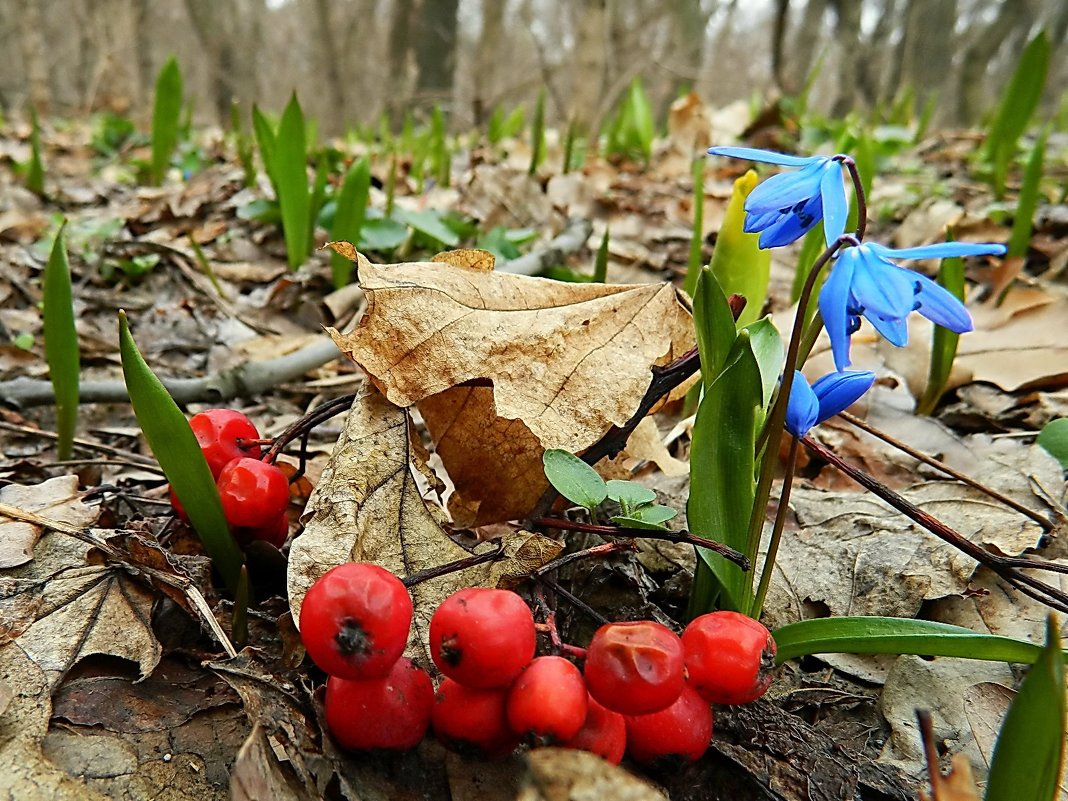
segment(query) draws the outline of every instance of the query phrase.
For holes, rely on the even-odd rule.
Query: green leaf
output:
[[[650,504],[632,510],[630,514],[614,516],[610,520],[617,525],[634,528],[643,528],[653,530],[663,530],[667,528],[663,523],[677,516],[677,510],[662,505]]]
[[[749,333],[753,352],[760,370],[762,391],[762,408],[767,409],[778,386],[782,372],[785,353],[782,337],[768,316],[745,327]]]
[[[440,212],[428,209],[414,211],[400,208],[396,208],[393,215],[394,219],[406,224],[419,233],[428,237],[435,242],[448,247],[456,247],[460,242],[460,238],[443,220]]]
[[[531,127],[531,158],[528,169],[528,174],[533,176],[544,157],[545,145],[544,124],[545,91],[543,88],[538,95]]]
[[[322,151],[317,159],[316,172],[309,200],[308,227],[308,241],[306,247],[306,252],[311,253],[315,245],[315,231],[324,200],[328,174],[330,169],[329,157],[326,151]]]
[[[1064,470],[1068,470],[1068,418],[1059,418],[1047,423],[1037,437],[1036,442],[1058,461]]]
[[[1007,248],[1007,257],[1023,257],[1027,254],[1031,237],[1034,216],[1039,200],[1039,190],[1044,164],[1046,140],[1049,132],[1049,125],[1038,135],[1026,166],[1020,190],[1011,233]]]
[[[1002,197],[1010,164],[1015,155],[1018,141],[1029,123],[1040,101],[1045,85],[1050,63],[1051,47],[1048,33],[1043,29],[1031,40],[1022,53],[1015,72],[1002,93],[1002,100],[987,132],[984,154],[993,167],[993,185],[997,199]]]
[[[687,270],[683,288],[692,298],[695,294],[702,266],[703,245],[704,239],[703,233],[704,181],[705,159],[701,157],[694,160],[692,167],[693,189],[693,215],[691,239]]]
[[[1000,730],[991,761],[984,801],[1053,801],[1059,797],[1059,781],[1063,764],[1066,729],[1066,697],[1064,660],[1056,618],[1050,614],[1047,624],[1046,645],[1037,661],[1031,667],[1010,707]]]
[[[607,492],[607,497],[630,508],[634,508],[655,502],[657,498],[656,491],[632,481],[613,479],[606,482]]]
[[[694,298],[694,322],[700,357],[702,378],[706,390],[718,376],[737,335],[734,319],[727,299],[719,283],[712,274],[708,266],[701,268]]]
[[[175,57],[171,56],[161,69],[156,82],[152,122],[150,177],[153,184],[159,185],[165,176],[174,150],[177,145],[182,101],[182,80],[179,66]]]
[[[568,124],[564,146],[562,172],[565,175],[569,173],[572,168],[574,159],[575,145],[577,133],[575,120],[571,119]]]
[[[745,216],[744,207],[745,199],[758,183],[757,174],[751,170],[734,182],[732,192],[712,255],[710,266],[725,295],[742,294],[748,301],[737,322],[739,328],[759,319],[767,295],[770,273],[771,251],[758,249],[758,234],[745,233],[743,229]]]
[[[690,494],[687,506],[688,528],[696,535],[714,540],[744,552],[747,545],[749,520],[754,500],[755,423],[762,397],[760,373],[747,330],[739,332],[722,371],[707,389],[699,406],[693,429],[690,462]],[[720,607],[744,612],[750,603],[752,590],[751,583],[741,569],[718,554],[699,548],[698,554],[714,575],[710,593],[707,586],[698,588],[707,596],[697,603],[704,605],[714,596],[719,595]]]
[[[807,655],[827,653],[890,654],[913,654],[925,656],[947,656],[994,661],[1033,663],[1042,651],[1037,645],[1005,637],[978,633],[969,629],[944,623],[906,618],[867,616],[851,616],[809,619],[786,625],[773,632],[777,648],[777,662]]]
[[[605,283],[607,275],[608,250],[609,242],[609,229],[607,225],[596,255],[592,282]]]
[[[32,126],[30,139],[31,147],[31,157],[26,169],[25,183],[28,190],[40,196],[44,196],[44,168],[41,154],[42,150],[40,139],[40,127],[38,117],[35,109],[31,106],[30,113]]]
[[[408,239],[409,227],[391,218],[378,217],[366,219],[360,231],[358,249],[362,251],[389,252],[399,247]]]
[[[268,176],[277,197],[279,192],[273,169],[273,161],[276,144],[276,136],[273,125],[254,103],[252,109],[252,117],[254,134],[258,145],[265,172]]]
[[[120,351],[124,378],[136,418],[151,449],[223,580],[233,593],[239,588],[239,573],[243,560],[241,552],[230,534],[214,479],[189,423],[168,392],[143,359],[130,332],[126,312],[119,310]]]
[[[933,328],[931,358],[927,383],[923,394],[917,404],[916,413],[922,415],[930,415],[934,410],[946,387],[958,347],[959,334],[936,324]],[[963,259],[956,257],[941,260],[938,278],[938,283],[963,302],[965,285],[965,275]]]
[[[368,202],[371,181],[370,164],[366,156],[351,167],[343,180],[338,196],[331,236],[332,241],[359,242]],[[331,256],[331,265],[335,289],[348,283],[352,268],[352,262],[334,252]]]
[[[44,317],[43,324],[46,359],[55,396],[58,460],[70,459],[77,420],[79,392],[80,354],[73,309],[70,270],[64,236],[65,221],[58,231],[45,268],[43,294]]]
[[[821,225],[809,231],[802,240],[802,246],[797,261],[797,265],[791,290],[791,302],[796,303],[799,299],[805,283],[816,261],[825,248],[825,242],[823,229]],[[805,325],[807,326],[815,312],[816,304],[810,303],[807,308]],[[817,281],[817,285],[812,289],[815,296],[819,290],[826,272],[825,271]]]
[[[569,500],[592,511],[606,499],[608,491],[606,484],[597,472],[575,455],[560,449],[548,449],[543,455],[543,462],[546,478],[559,493]]]
[[[308,186],[306,135],[304,115],[294,92],[284,111],[280,122],[274,149],[270,158],[280,205],[289,267],[295,270],[305,261],[308,253],[310,212],[311,200]]]

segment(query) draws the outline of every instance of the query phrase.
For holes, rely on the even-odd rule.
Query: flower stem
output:
[[[771,537],[768,549],[760,575],[759,585],[752,605],[751,616],[755,619],[759,620],[769,586],[780,541],[789,509],[789,502],[799,447],[797,438],[791,437],[784,477]]]
[[[856,163],[852,157],[846,156],[841,159],[842,164],[847,168],[853,185],[857,204],[857,230],[855,234],[857,240],[863,240],[866,231],[867,217],[866,197]]]

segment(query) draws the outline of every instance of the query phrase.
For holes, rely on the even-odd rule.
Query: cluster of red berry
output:
[[[210,409],[193,416],[189,422],[216,482],[225,516],[236,540],[243,547],[253,540],[264,540],[280,548],[288,537],[288,522],[284,514],[290,498],[287,477],[277,466],[260,460],[259,434],[254,425],[244,414],[232,409]],[[172,505],[182,520],[188,519],[172,488],[170,495]]]
[[[407,589],[397,577],[374,564],[352,563],[332,568],[306,594],[299,619],[302,638],[310,658],[330,676],[326,688],[326,722],[335,740],[345,749],[412,749],[431,727],[446,747],[495,759],[511,752],[519,743],[554,744],[586,750],[617,764],[625,752],[643,765],[670,755],[696,761],[707,750],[713,727],[711,704],[742,704],[758,699],[769,686],[776,646],[769,632],[758,622],[734,612],[714,612],[695,619],[680,636],[653,620],[606,624],[596,632],[586,652],[582,672],[571,660],[559,655],[535,656],[538,630],[530,609],[518,594],[502,589],[464,588],[445,599],[431,617],[429,636],[432,661],[444,677],[436,692],[428,672],[401,656],[409,637],[413,608]]]

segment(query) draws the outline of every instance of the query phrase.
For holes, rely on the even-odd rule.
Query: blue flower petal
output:
[[[783,215],[780,211],[776,210],[757,214],[747,213],[744,220],[743,229],[746,233],[755,233],[763,231],[782,219]]]
[[[916,298],[919,305],[916,310],[924,317],[941,326],[957,333],[963,333],[973,330],[972,318],[962,302],[950,292],[926,276],[914,272],[910,275],[918,284],[920,288]]]
[[[942,258],[962,256],[997,255],[1003,255],[1006,251],[1005,245],[984,243],[942,242],[919,247],[900,249],[891,249],[877,243],[868,243],[868,247],[884,258],[918,259],[923,258]]]
[[[818,303],[831,344],[835,365],[838,370],[842,370],[850,365],[849,352],[850,341],[849,322],[850,313],[848,310],[850,298],[850,288],[857,264],[856,253],[857,248],[848,248],[839,255],[819,294]]]
[[[800,167],[812,162],[815,157],[804,157],[778,153],[761,149],[741,147],[712,147],[707,151],[709,155],[714,155],[791,167]]]
[[[811,386],[818,400],[819,406],[818,422],[822,422],[845,410],[869,390],[875,379],[875,374],[868,371],[841,371],[824,375]]]
[[[907,317],[881,317],[876,315],[864,314],[865,318],[873,325],[880,335],[897,347],[902,347],[908,343]]]
[[[763,230],[759,240],[759,248],[764,249],[784,246],[797,240],[814,227],[820,219],[820,206],[819,197],[815,196],[803,206],[800,212],[795,210],[785,214],[778,214],[777,219]],[[761,215],[762,219],[769,215]]]
[[[795,370],[788,401],[785,419],[785,427],[790,433],[799,438],[805,436],[811,427],[817,423],[820,409],[819,402],[815,393],[801,372]]]
[[[809,164],[800,170],[793,172],[780,173],[772,176],[755,187],[746,198],[745,209],[748,213],[763,213],[773,211],[783,211],[808,200],[818,194],[822,175],[822,165],[818,162]]]
[[[848,206],[844,187],[842,166],[839,161],[831,161],[824,166],[819,195],[822,202],[822,211],[824,222],[825,241],[828,247],[844,233],[848,215]]]
[[[905,317],[914,309],[916,290],[912,272],[899,267],[880,257],[866,243],[855,248],[857,263],[851,286],[852,294],[863,309],[862,313],[871,320],[873,316],[892,319]]]

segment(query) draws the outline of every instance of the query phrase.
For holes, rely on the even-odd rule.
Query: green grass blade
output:
[[[364,223],[369,196],[371,180],[370,165],[366,156],[351,167],[343,180],[338,197],[331,237],[332,241],[348,241],[357,246],[360,240],[360,232]],[[336,253],[331,254],[331,266],[334,285],[337,289],[347,284],[351,275],[353,263]]]
[[[1044,166],[1046,141],[1049,131],[1049,125],[1038,136],[1028,160],[1024,173],[1011,233],[1007,248],[1007,257],[1025,257],[1028,251],[1032,231],[1034,215],[1038,205],[1040,184]]]
[[[545,92],[543,88],[538,95],[531,127],[531,158],[527,173],[533,177],[544,158],[545,146],[544,117],[545,99]]]
[[[695,159],[692,167],[693,187],[693,216],[691,240],[687,271],[683,288],[690,296],[694,296],[702,266],[703,231],[704,189],[704,178],[705,160],[703,156]]]
[[[695,293],[693,310],[695,330],[701,361],[702,380],[707,390],[719,375],[737,336],[735,324],[728,300],[718,282],[708,266],[700,269]]]
[[[630,89],[628,107],[630,121],[632,126],[636,143],[640,149],[647,163],[651,157],[653,145],[656,136],[654,112],[640,80],[636,77],[632,82]]]
[[[822,226],[817,226],[811,230],[804,236],[797,261],[797,266],[791,290],[791,302],[796,303],[800,297],[802,290],[817,259],[825,248],[825,241]],[[817,305],[813,303],[808,306],[807,311],[809,318],[806,322],[806,328]],[[813,291],[817,295],[822,282],[823,273]]]
[[[959,334],[935,324],[933,332],[931,355],[928,379],[924,392],[917,404],[916,413],[920,415],[930,415],[934,410],[946,387],[958,347]],[[963,300],[965,284],[963,259],[959,258],[942,259],[938,276],[938,282],[957,298]]]
[[[430,153],[433,166],[433,175],[439,186],[448,187],[451,182],[451,155],[448,145],[444,114],[439,106],[435,106],[432,113],[431,126],[431,142]]]
[[[883,654],[914,654],[924,656],[944,656],[1018,663],[1034,663],[1043,650],[1037,645],[1005,637],[978,633],[969,629],[944,623],[906,618],[866,616],[809,619],[786,625],[773,632],[777,648],[777,662],[808,655],[828,653]]]
[[[572,167],[574,156],[575,142],[577,134],[576,124],[573,118],[568,123],[564,147],[562,171],[565,175],[569,173]]]
[[[758,179],[755,171],[749,171],[734,182],[732,193],[726,210],[723,224],[718,234],[710,265],[713,273],[720,284],[725,295],[740,294],[746,298],[747,303],[737,321],[739,328],[759,319],[766,299],[770,275],[771,251],[758,249],[758,235],[744,232],[744,200],[756,186]]]
[[[608,251],[609,241],[609,228],[606,226],[601,242],[596,255],[594,268],[593,279],[594,282],[605,283],[607,276]]]
[[[120,351],[124,378],[136,418],[155,457],[188,516],[213,563],[231,592],[236,592],[239,585],[239,573],[243,560],[241,552],[230,534],[215,482],[195,436],[185,416],[144,360],[131,334],[125,311],[119,311]]]
[[[31,107],[30,111],[31,121],[31,158],[27,165],[25,181],[27,189],[40,196],[44,196],[44,170],[41,152],[40,129],[38,116],[35,109]]]
[[[699,406],[693,428],[690,463],[690,494],[687,506],[688,527],[694,534],[717,541],[744,552],[747,545],[749,520],[754,500],[754,460],[756,419],[761,403],[761,378],[747,330],[738,333],[721,373],[707,388]],[[709,607],[695,608],[695,604],[706,604],[717,595],[720,608],[747,611],[751,598],[751,583],[740,568],[716,553],[698,548],[698,554],[714,578],[714,592],[708,593],[707,575],[697,583],[699,590],[691,599],[691,613],[710,611]]]
[[[320,153],[317,161],[315,177],[309,201],[308,236],[307,253],[313,252],[315,245],[315,232],[318,222],[319,215],[323,205],[330,166],[328,154],[324,151]]]
[[[265,171],[277,197],[278,193],[278,186],[274,173],[274,155],[277,137],[271,123],[254,103],[252,111],[253,130]]]
[[[46,359],[55,397],[57,432],[57,454],[60,462],[71,457],[78,412],[80,353],[73,309],[70,270],[64,235],[65,221],[57,233],[44,273],[43,301],[44,311],[43,323]]]
[[[1018,140],[1025,130],[1041,99],[1048,73],[1051,53],[1050,39],[1046,31],[1042,29],[1027,45],[1021,55],[1016,69],[1002,95],[1002,100],[988,130],[984,153],[993,168],[993,187],[998,200],[1002,197],[1009,168],[1016,151]]]
[[[1010,707],[999,734],[991,761],[984,801],[1016,801],[1021,798],[1030,801],[1052,801],[1059,797],[1059,782],[1064,758],[1066,703],[1064,661],[1056,619],[1051,615],[1047,624],[1047,642],[1039,658],[1031,667]]]
[[[178,142],[182,97],[182,78],[177,60],[172,55],[161,69],[156,82],[152,121],[150,179],[155,186],[161,184],[166,174],[171,157]]]
[[[304,115],[294,92],[284,111],[279,126],[274,149],[271,158],[283,223],[283,229],[289,266],[294,270],[303,264],[309,251],[309,226],[311,199],[308,186],[306,134]]]

